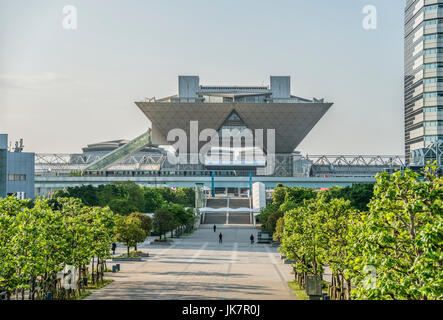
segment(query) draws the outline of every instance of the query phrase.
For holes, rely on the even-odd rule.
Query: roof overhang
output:
[[[264,145],[267,146],[266,130],[275,128],[275,153],[289,154],[293,152],[311,130],[331,107],[333,103],[195,103],[153,102],[134,102],[152,123],[153,139],[152,144],[164,144],[168,134],[171,130],[179,128],[185,131],[189,140],[190,134],[190,121],[198,121],[198,132],[209,128],[217,131],[231,113],[235,110],[250,130],[264,129]],[[199,142],[199,148],[208,142],[207,141]]]

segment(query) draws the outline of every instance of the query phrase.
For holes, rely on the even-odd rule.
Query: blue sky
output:
[[[88,0],[56,1],[0,0],[0,132],[9,134],[11,139],[24,138],[27,151],[77,153],[88,143],[123,138],[134,138],[146,130],[149,122],[133,102],[148,97],[161,97],[177,93],[177,74],[198,74],[202,84],[236,84],[267,85],[269,75],[291,75],[293,94],[309,98],[323,98],[335,104],[297,149],[306,154],[404,154],[403,85],[403,22],[404,0],[284,0],[266,1],[262,0],[184,1]],[[62,28],[63,15],[62,10],[65,5],[75,5],[78,15],[78,30],[66,30]],[[377,29],[369,31],[362,27],[363,7],[369,4],[377,7],[378,21]]]

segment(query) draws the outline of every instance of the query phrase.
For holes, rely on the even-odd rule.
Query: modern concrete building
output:
[[[279,183],[289,186],[320,188],[375,182],[374,175],[382,171],[399,169],[404,166],[403,158],[395,155],[363,155],[305,156],[294,150],[333,104],[320,99],[307,99],[291,94],[290,77],[285,76],[279,77],[271,76],[268,86],[215,86],[201,85],[199,76],[178,76],[178,94],[160,99],[153,98],[136,104],[150,121],[146,132],[132,140],[118,140],[89,144],[80,154],[36,154],[36,194],[44,196],[69,186],[98,185],[130,180],[147,187],[193,187],[198,185],[207,191],[211,190],[219,196],[238,197],[250,196],[253,183],[262,183],[265,189],[272,189]],[[221,132],[228,131],[232,138],[249,130],[256,134],[256,129],[275,130],[275,150],[268,150],[266,138],[259,147],[266,157],[248,163],[243,156],[251,150],[238,150],[234,147],[211,147],[207,153],[229,154],[229,158],[214,162],[210,156],[199,158],[197,163],[170,163],[169,158],[174,141],[168,141],[168,134],[175,129],[185,134],[188,153],[191,152],[192,138],[196,139],[203,130],[209,129],[220,137]],[[260,171],[269,161],[268,154],[275,152],[273,172]],[[192,129],[191,122],[198,122],[198,130]],[[197,145],[198,152],[205,142],[199,141]],[[252,151],[257,151],[257,143]]]
[[[35,161],[35,153],[23,153],[23,146],[21,140],[19,145],[17,141],[13,152],[8,152],[8,136],[5,134],[0,134],[0,197],[4,197],[14,195],[19,198],[23,199],[27,198],[34,199],[34,183]]]
[[[328,103],[321,99],[306,99],[290,94],[290,76],[270,76],[270,86],[215,86],[201,85],[199,76],[178,76],[178,94],[167,98],[135,103],[152,123],[152,144],[157,145],[168,145],[172,144],[167,138],[169,132],[174,129],[183,129],[189,139],[193,138],[190,128],[190,121],[198,121],[198,133],[206,129],[213,129],[221,134],[222,130],[238,130],[242,132],[246,129],[253,131],[257,129],[275,129],[275,154],[291,154],[304,138],[330,108],[333,103]],[[199,150],[207,141],[199,141]],[[266,146],[266,136],[263,142]],[[191,147],[191,141],[188,142]]]
[[[407,164],[416,162],[413,158],[423,158],[430,146],[443,139],[443,0],[407,0],[405,12],[405,96],[405,154]]]

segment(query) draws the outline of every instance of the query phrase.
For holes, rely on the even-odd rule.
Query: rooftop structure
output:
[[[323,103],[325,99],[306,99],[291,94],[290,89],[291,80],[289,76],[271,76],[269,86],[237,86],[233,85],[221,86],[200,85],[200,81],[199,76],[178,76],[178,94],[159,99],[147,99],[151,102],[190,102],[213,103],[227,103],[231,102],[242,103],[297,103],[301,102],[306,103]]]
[[[174,129],[182,129],[190,140],[191,134],[190,125],[192,121],[198,121],[198,134],[205,129],[212,129],[218,132],[225,130],[238,130],[242,132],[246,129],[253,131],[257,129],[269,130],[275,128],[275,153],[291,154],[304,138],[330,108],[333,103],[327,103],[322,99],[305,99],[290,94],[290,77],[286,76],[280,77],[270,76],[270,86],[214,86],[200,85],[200,80],[198,76],[179,76],[178,83],[178,95],[171,96],[161,99],[152,99],[135,103],[152,123],[152,145],[171,145],[167,138],[169,132]],[[199,141],[198,148],[202,147],[207,141]],[[267,145],[267,141],[265,136],[263,143]],[[191,141],[187,140],[190,146]]]

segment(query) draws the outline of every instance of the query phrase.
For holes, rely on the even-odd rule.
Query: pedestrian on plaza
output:
[[[112,246],[113,255],[115,255],[115,251],[117,246],[115,242],[114,243],[113,241]]]
[[[221,232],[219,235],[219,243],[222,243],[222,237],[223,237]]]
[[[254,242],[254,237],[252,233],[250,237],[251,244],[255,243]]]
[[[213,226],[214,234],[216,231],[216,225]]]

